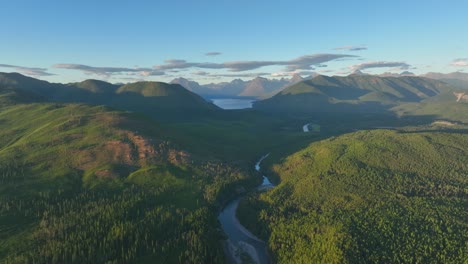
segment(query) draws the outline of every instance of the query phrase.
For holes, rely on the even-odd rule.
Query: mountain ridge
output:
[[[91,79],[76,83],[61,84],[59,83],[51,83],[19,74],[0,73],[0,88],[20,91],[28,93],[32,97],[36,96],[52,102],[75,103],[85,103],[97,105],[105,105],[125,110],[134,111],[142,111],[146,114],[156,116],[163,109],[171,110],[180,116],[185,109],[190,109],[196,111],[215,111],[219,109],[218,107],[180,85],[157,82],[141,82],[125,84],[121,86],[102,81]]]
[[[371,75],[351,75],[343,77],[337,76],[332,77],[320,75],[312,79],[300,82],[285,89],[268,99],[254,102],[254,108],[262,110],[273,111],[300,111],[304,112],[317,111],[330,111],[334,112],[345,111],[356,111],[360,112],[367,111],[371,111],[382,112],[393,106],[403,103],[420,102],[426,99],[432,98],[440,94],[455,92],[457,89],[443,82],[422,77],[407,76],[393,77],[382,77]]]
[[[194,92],[204,97],[216,97],[220,96],[229,97],[250,97],[263,98],[271,96],[279,92],[283,89],[300,81],[313,78],[314,75],[303,77],[298,74],[293,74],[291,78],[271,79],[258,76],[250,80],[245,81],[240,79],[235,79],[229,82],[213,83],[202,85],[195,81],[191,81],[182,77],[173,79],[170,83],[177,83]]]

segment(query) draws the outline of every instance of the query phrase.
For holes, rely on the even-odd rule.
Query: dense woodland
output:
[[[466,209],[468,205],[468,136],[464,134],[435,132],[427,133],[379,130],[352,133],[314,143],[271,167],[270,174],[275,175],[281,180],[280,185],[271,191],[252,196],[243,202],[238,212],[242,223],[268,242],[271,251],[277,263],[462,263],[468,259],[468,214]]]
[[[158,126],[144,122],[137,116],[108,110],[104,108],[81,105],[31,104],[3,108],[0,114],[1,131],[0,170],[0,235],[1,239],[0,258],[4,263],[125,263],[144,262],[153,263],[156,258],[165,263],[221,263],[224,259],[220,242],[223,238],[216,221],[217,209],[226,201],[234,196],[239,186],[253,186],[256,179],[247,177],[245,172],[224,163],[204,159],[177,149],[164,139]],[[154,135],[150,138],[143,136],[148,133]],[[142,156],[149,147],[146,157]],[[137,128],[140,136],[135,135]]]

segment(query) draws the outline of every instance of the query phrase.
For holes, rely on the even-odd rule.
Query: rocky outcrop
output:
[[[454,93],[456,92],[453,93],[456,98],[457,98],[456,102],[458,102],[463,101],[468,102],[468,94],[464,93]]]

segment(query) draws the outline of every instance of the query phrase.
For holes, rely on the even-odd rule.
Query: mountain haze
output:
[[[193,92],[205,97],[246,97],[267,98],[279,92],[283,89],[287,87],[303,80],[312,78],[312,76],[304,78],[298,74],[294,74],[290,79],[285,78],[277,79],[270,79],[261,77],[257,77],[248,81],[244,81],[240,79],[235,79],[230,82],[213,83],[204,85],[200,85],[199,83],[182,78],[177,78],[171,81],[171,83],[176,83],[181,85]]]

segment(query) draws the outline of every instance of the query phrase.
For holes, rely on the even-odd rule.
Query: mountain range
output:
[[[202,85],[195,81],[192,81],[181,77],[172,80],[171,83],[179,84],[191,91],[196,93],[206,98],[223,97],[251,97],[259,99],[265,99],[271,97],[286,88],[299,82],[309,80],[320,75],[316,73],[306,77],[303,77],[298,74],[294,74],[291,78],[271,79],[261,77],[257,77],[251,80],[234,79],[233,81],[229,82],[213,83]],[[446,74],[440,73],[429,73],[417,76],[413,73],[408,71],[404,71],[400,73],[387,72],[377,75],[368,74],[358,70],[355,70],[352,75],[365,75],[381,77],[423,77],[443,81],[455,87],[464,89],[468,87],[468,73],[456,72]]]
[[[284,112],[377,112],[387,111],[394,106],[406,103],[419,103],[429,100],[436,102],[446,101],[454,103],[457,98],[453,93],[460,90],[444,82],[427,78],[410,76],[392,77],[383,77],[368,75],[353,74],[345,77],[338,77],[318,76],[312,79],[300,82],[287,88],[270,98],[254,102],[254,108],[265,111]]]
[[[462,88],[467,89],[468,87],[468,73],[460,72],[454,72],[445,74],[443,73],[439,73],[431,72],[420,76],[432,79],[440,80],[452,85],[458,88]]]
[[[207,101],[197,94],[192,92],[177,84],[170,84],[159,82],[138,82],[121,85],[117,85],[97,80],[86,80],[82,82],[65,84],[55,83],[51,83],[29,77],[16,73],[0,73],[0,89],[2,89],[2,100],[10,99],[14,96],[24,101],[43,101],[71,103],[85,103],[97,105],[105,105],[119,109],[138,112],[142,112],[150,116],[157,116],[161,119],[169,113],[183,117],[188,110],[191,114],[202,113],[219,109],[215,105]]]
[[[171,83],[180,84],[189,90],[207,98],[220,97],[244,97],[265,98],[273,95],[285,88],[289,86],[304,80],[310,79],[318,75],[315,74],[307,77],[303,77],[299,74],[295,74],[289,79],[285,78],[277,79],[269,79],[261,77],[257,77],[251,80],[246,81],[239,79],[235,79],[230,82],[212,83],[204,85],[200,85],[199,83],[182,78],[177,78],[171,81]]]

